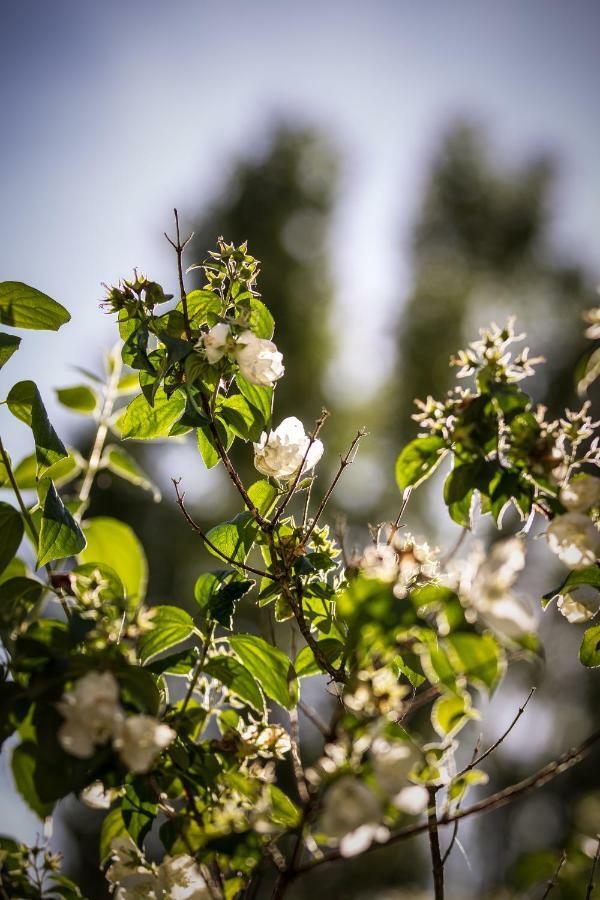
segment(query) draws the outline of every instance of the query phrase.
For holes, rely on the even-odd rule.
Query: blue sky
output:
[[[91,365],[113,338],[113,324],[97,309],[101,281],[112,281],[138,266],[166,284],[174,284],[172,258],[161,234],[169,226],[172,207],[196,212],[214,196],[233,155],[261,145],[273,116],[282,115],[322,125],[330,130],[345,154],[342,190],[332,238],[340,319],[346,321],[343,350],[336,372],[346,374],[350,388],[373,388],[386,369],[386,316],[410,279],[408,236],[429,159],[443,126],[459,114],[481,119],[502,158],[515,162],[546,148],[556,154],[562,169],[556,200],[556,248],[599,269],[600,197],[597,100],[600,5],[591,1],[528,0],[428,2],[231,0],[225,4],[209,0],[105,0],[101,2],[21,0],[2,4],[0,15],[0,108],[2,112],[2,165],[0,169],[0,279],[28,281],[67,305],[74,320],[55,337],[27,333],[24,349],[2,373],[2,396],[13,381],[26,376],[58,386],[72,381],[71,364]],[[26,433],[0,409],[0,429],[14,455],[26,449]],[[9,819],[21,833],[30,834],[34,823],[13,805]],[[371,336],[353,326],[366,297],[369,303]],[[348,362],[357,351],[366,368],[353,379]],[[70,422],[54,406],[47,387],[48,408],[59,427]]]

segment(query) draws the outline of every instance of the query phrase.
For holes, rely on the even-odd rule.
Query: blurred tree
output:
[[[592,303],[592,285],[583,269],[558,261],[551,234],[551,204],[555,173],[551,159],[545,155],[516,168],[503,167],[493,156],[479,127],[462,122],[449,129],[434,157],[413,236],[413,286],[398,323],[398,359],[391,411],[394,430],[403,440],[417,432],[410,420],[414,397],[441,396],[451,384],[454,375],[447,365],[449,357],[476,335],[476,330],[490,318],[503,319],[515,313],[536,354],[544,352],[549,361],[538,387],[539,399],[556,411],[573,397],[573,385],[565,375],[584,347],[577,310]]]
[[[248,239],[250,251],[263,263],[258,285],[263,299],[272,310],[277,322],[275,340],[284,357],[287,373],[276,392],[276,420],[295,414],[309,426],[319,414],[324,403],[322,380],[327,360],[331,357],[332,339],[329,318],[333,295],[330,267],[329,231],[337,187],[338,155],[323,134],[313,129],[279,124],[260,152],[237,163],[212,208],[187,216],[192,220],[195,237],[188,254],[190,260],[201,261],[219,234],[236,244]]]

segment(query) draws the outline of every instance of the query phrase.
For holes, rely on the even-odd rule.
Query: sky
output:
[[[105,0],[101,2],[21,0],[0,5],[0,107],[2,114],[0,185],[0,279],[26,281],[68,306],[74,318],[55,336],[27,333],[22,350],[0,375],[2,397],[14,381],[30,376],[42,383],[51,418],[59,430],[72,428],[72,419],[56,407],[48,388],[73,382],[72,365],[93,366],[114,339],[114,324],[98,309],[102,281],[113,282],[136,266],[167,285],[174,285],[173,257],[161,234],[170,227],[173,206],[195,217],[217,193],[234,156],[259,149],[275,116],[326,127],[343,151],[343,180],[332,237],[339,319],[347,324],[333,384],[346,383],[348,391],[373,389],[386,372],[386,329],[392,301],[410,285],[409,235],[429,161],[443,128],[457,116],[467,115],[483,122],[500,157],[516,163],[542,151],[551,151],[559,161],[560,178],[555,200],[556,253],[584,261],[600,272],[598,237],[600,233],[599,124],[597,113],[599,5],[591,0],[505,0],[501,3],[382,0],[287,0],[177,0]],[[26,431],[0,406],[0,432],[15,456],[28,450]],[[11,824],[26,837],[38,826],[14,805],[10,811]],[[369,311],[369,333],[363,327],[365,303]]]

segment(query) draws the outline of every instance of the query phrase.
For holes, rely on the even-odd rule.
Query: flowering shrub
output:
[[[13,385],[5,401],[11,413],[30,427],[35,452],[15,466],[1,442],[0,485],[12,489],[16,503],[0,504],[0,626],[4,651],[0,727],[3,740],[18,734],[11,765],[18,790],[40,818],[50,817],[57,801],[73,792],[93,808],[106,810],[99,848],[100,863],[117,898],[242,898],[266,884],[275,899],[306,872],[420,833],[429,833],[435,897],[444,897],[444,871],[460,819],[512,801],[580,760],[600,734],[519,783],[466,805],[466,794],[487,780],[482,764],[499,743],[461,763],[460,730],[478,715],[475,696],[495,690],[512,660],[540,653],[535,614],[516,590],[534,517],[544,519],[547,548],[566,568],[562,581],[543,601],[576,626],[584,624],[579,660],[586,667],[600,666],[600,625],[589,624],[599,605],[579,593],[584,585],[600,591],[600,480],[592,474],[600,456],[588,404],[551,422],[519,385],[537,363],[523,351],[513,356],[514,326],[487,330],[453,361],[472,385],[418,404],[421,434],[401,451],[396,466],[400,510],[396,519],[379,526],[364,549],[349,556],[343,534],[333,537],[325,520],[327,504],[365,432],[359,429],[330,484],[313,502],[327,412],[309,430],[295,417],[272,425],[273,398],[285,366],[273,340],[274,319],[257,292],[258,263],[246,250],[221,241],[202,266],[206,286],[186,294],[182,258],[185,247],[178,234],[173,244],[178,264],[179,300],[139,273],[107,290],[104,308],[117,317],[121,352],[108,356],[106,385],[83,384],[57,392],[63,405],[96,418],[97,432],[89,460],[66,448],[48,420],[40,392],[31,380]],[[240,495],[240,513],[205,532],[185,506],[183,485],[173,480],[174,496],[188,524],[217,562],[215,570],[197,574],[194,616],[173,605],[145,606],[147,560],[132,529],[118,520],[86,514],[94,477],[103,469],[157,493],[121,442],[179,437],[193,433],[205,467],[223,466]],[[442,492],[451,518],[467,532],[477,511],[499,524],[510,506],[524,523],[520,532],[460,556],[460,545],[445,554],[405,531],[403,520],[411,493],[447,458],[453,461]],[[7,838],[0,845],[0,881],[6,897],[81,897],[44,848],[25,848]],[[0,320],[12,327],[58,329],[70,319],[63,307],[33,288],[7,281],[0,286]],[[290,627],[290,651],[235,626],[240,603],[256,604]],[[307,716],[323,735],[321,757],[307,768],[299,741],[299,715]],[[329,722],[303,700],[302,682],[316,675],[335,702]],[[257,480],[247,487],[230,458],[235,441],[252,445]],[[143,843],[156,823],[165,855],[160,865],[147,861]],[[18,348],[20,338],[5,334],[0,345],[2,366]],[[439,827],[451,824],[454,831],[442,852]],[[413,726],[413,713],[426,708],[428,725]],[[294,789],[284,788],[286,766],[294,776]],[[23,497],[30,489],[37,494],[31,506]],[[503,739],[525,711],[522,705]]]

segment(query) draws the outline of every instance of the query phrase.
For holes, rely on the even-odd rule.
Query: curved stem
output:
[[[78,497],[81,505],[80,515],[89,499],[94,480],[100,466],[102,454],[108,431],[108,422],[113,410],[117,387],[122,369],[122,361],[120,355],[114,359],[112,372],[106,388],[104,400],[98,423],[98,428],[87,466],[85,476]]]

